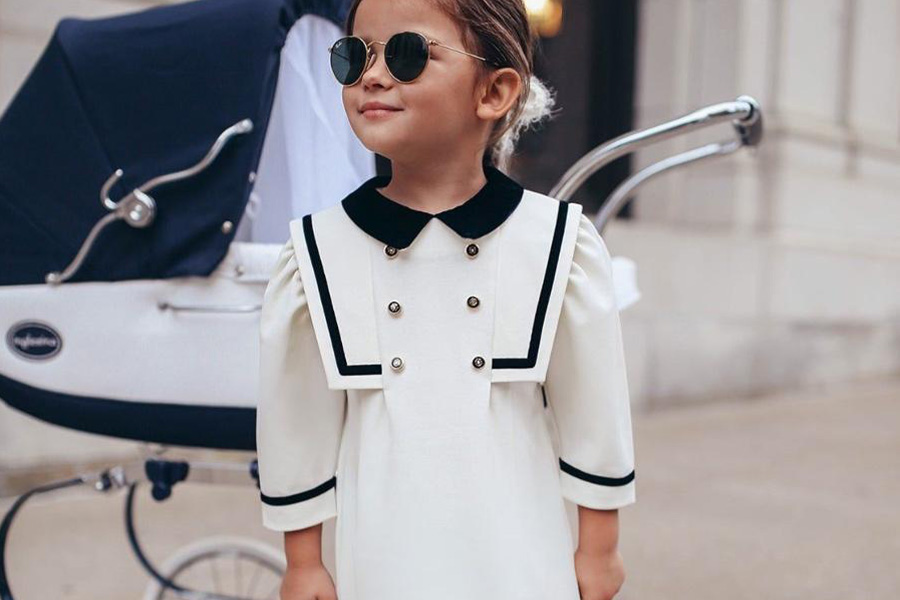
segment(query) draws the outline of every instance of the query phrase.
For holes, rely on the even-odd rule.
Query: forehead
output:
[[[360,37],[366,41],[377,40],[385,41],[393,34],[404,31],[415,31],[445,43],[460,40],[457,26],[453,19],[430,0],[362,0],[358,6],[354,18],[352,34]]]

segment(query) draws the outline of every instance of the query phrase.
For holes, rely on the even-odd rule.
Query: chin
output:
[[[397,153],[398,149],[404,145],[404,136],[400,135],[396,132],[382,131],[373,131],[374,128],[366,127],[364,123],[361,128],[354,128],[354,131],[362,144],[370,151],[389,158]]]

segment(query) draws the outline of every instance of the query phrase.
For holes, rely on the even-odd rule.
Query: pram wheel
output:
[[[229,598],[248,600],[277,597],[282,578],[286,567],[285,559],[282,552],[264,543],[252,539],[232,536],[212,536],[192,543],[182,548],[163,563],[159,569],[161,574],[178,585],[199,592],[188,594],[189,598]],[[144,593],[143,600],[172,600],[186,597],[184,593],[162,586],[157,580],[151,580]]]

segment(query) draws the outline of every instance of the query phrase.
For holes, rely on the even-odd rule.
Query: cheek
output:
[[[360,85],[343,88],[342,93],[342,100],[347,119],[358,136],[360,132],[356,130],[365,122],[365,118],[358,112],[358,107],[364,100],[358,97],[361,83]]]
[[[416,109],[416,117],[430,121],[433,126],[439,126],[444,122],[452,122],[453,126],[460,126],[460,120],[466,119],[474,110],[473,100],[468,87],[469,83],[461,78],[439,73],[435,70],[415,85],[410,86],[405,95],[407,105]]]
[[[341,92],[343,105],[348,117],[351,116],[351,111],[355,110],[354,108],[356,104],[353,99],[353,92],[352,88],[343,87]]]

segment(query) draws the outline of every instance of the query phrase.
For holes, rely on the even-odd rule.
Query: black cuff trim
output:
[[[316,497],[326,492],[336,486],[336,475],[329,480],[322,484],[306,491],[291,495],[285,496],[268,496],[260,492],[261,499],[263,503],[274,506],[282,506],[296,503]]]
[[[559,461],[561,470],[577,478],[596,484],[610,486],[622,486],[631,482],[635,477],[635,471],[633,470],[627,475],[621,478],[607,477],[593,474],[582,471],[564,461],[560,457]]]

